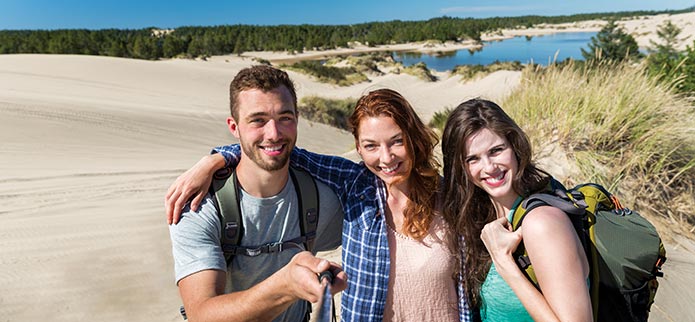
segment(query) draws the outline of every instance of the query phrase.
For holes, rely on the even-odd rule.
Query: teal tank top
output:
[[[517,296],[500,275],[497,272],[493,262],[481,288],[481,304],[480,313],[482,321],[528,321],[533,322],[533,320]],[[511,222],[514,210],[518,207],[522,199],[518,197],[508,215],[508,221]],[[590,287],[590,279],[587,277],[587,288]]]
[[[481,288],[481,304],[480,313],[482,321],[526,321],[533,322],[533,320],[514,292],[497,272],[494,263],[493,263]],[[511,223],[512,216],[514,211],[522,201],[522,197],[517,197],[511,210],[508,215],[508,219]]]
[[[514,292],[497,272],[493,263],[481,288],[481,301],[480,314],[482,321],[526,321],[533,322],[533,320]]]

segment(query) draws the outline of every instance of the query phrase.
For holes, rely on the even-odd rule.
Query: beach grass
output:
[[[422,80],[429,82],[433,82],[437,80],[437,77],[433,75],[424,62],[420,62],[403,68],[402,72],[411,75],[415,76]]]
[[[352,113],[356,104],[357,100],[352,98],[344,99],[332,99],[315,96],[306,96],[301,99],[298,105],[298,108],[300,117],[316,122],[325,124],[345,130],[348,130],[348,118]]]
[[[325,65],[318,61],[300,61],[290,65],[283,65],[281,67],[298,72],[310,75],[316,78],[320,82],[334,84],[340,86],[348,86],[363,82],[368,80],[368,77],[353,67],[337,67]]]
[[[432,117],[428,123],[428,126],[438,131],[441,133],[446,124],[447,120],[453,109],[450,107],[448,107],[443,110],[435,112]]]
[[[519,71],[524,69],[524,65],[523,65],[518,61],[504,62],[496,61],[488,65],[482,65],[478,64],[474,65],[458,65],[454,67],[452,71],[452,75],[461,75],[462,77],[461,81],[465,82],[471,80],[479,79],[484,77],[496,71],[503,70]]]
[[[673,84],[665,83],[647,75],[642,65],[603,65],[592,68],[586,67],[577,68],[571,64],[546,68],[530,67],[524,71],[521,86],[500,104],[528,134],[537,152],[542,147],[554,144],[561,146],[579,175],[565,180],[568,185],[589,181],[600,183],[610,189],[636,210],[682,226],[688,230],[695,226],[695,216],[692,212],[695,202],[695,110],[689,99],[675,93]]]
[[[327,60],[325,64],[327,66],[339,67],[344,66],[352,67],[358,72],[367,75],[378,76],[386,74],[378,66],[393,67],[398,65],[392,57],[390,53],[378,52],[344,56],[338,56]]]

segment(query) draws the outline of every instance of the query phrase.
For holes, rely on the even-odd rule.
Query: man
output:
[[[194,321],[227,321],[250,320],[303,321],[309,306],[305,301],[316,302],[323,294],[316,274],[328,270],[339,271],[337,264],[317,258],[311,253],[295,248],[255,256],[235,255],[228,266],[221,248],[221,223],[214,203],[208,194],[196,212],[185,208],[179,223],[170,227],[177,285],[188,317]],[[289,156],[296,142],[297,122],[296,95],[293,84],[286,73],[268,66],[255,66],[240,71],[230,85],[230,104],[231,116],[226,120],[230,131],[239,140],[242,147],[242,155],[235,172],[241,189],[240,205],[244,231],[240,245],[251,247],[292,240],[300,238],[298,199],[293,182],[289,178]],[[319,219],[313,251],[333,250],[340,245],[343,213],[339,202],[334,193],[326,186],[317,182],[319,193]],[[339,272],[332,288],[335,293],[345,288],[345,273]]]

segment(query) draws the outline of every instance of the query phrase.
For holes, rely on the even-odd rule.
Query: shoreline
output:
[[[468,49],[484,48],[484,45],[473,40],[453,41],[442,42],[434,40],[398,44],[380,45],[371,47],[357,42],[352,43],[349,48],[341,48],[325,50],[307,50],[301,53],[295,53],[264,51],[258,51],[244,52],[238,56],[243,57],[267,60],[275,65],[284,63],[289,64],[304,60],[321,60],[343,55],[353,55],[374,52],[417,52],[430,55]],[[695,16],[695,12],[672,15],[641,16],[631,19],[620,20],[616,23],[634,37],[641,49],[651,47],[651,41],[659,41],[656,33],[658,26],[668,20],[682,29],[676,49],[683,50],[695,40]],[[524,36],[534,37],[559,33],[598,32],[608,22],[603,20],[587,20],[578,22],[555,24],[540,24],[531,28],[505,29],[486,33],[481,35],[481,42],[498,41]]]
[[[284,52],[272,52],[264,51],[246,52],[240,55],[242,57],[264,59],[269,61],[274,64],[291,63],[306,60],[318,60],[332,58],[337,56],[362,54],[378,52],[417,52],[425,54],[433,54],[439,52],[448,52],[466,49],[472,49],[484,47],[472,40],[457,42],[451,41],[437,44],[433,41],[414,42],[401,44],[383,45],[372,47],[358,43],[348,48],[342,48],[326,50],[306,51],[302,53],[292,54]]]

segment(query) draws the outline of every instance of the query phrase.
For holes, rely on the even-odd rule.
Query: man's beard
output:
[[[248,144],[241,143],[242,151],[243,149],[245,155],[249,157],[252,161],[262,169],[268,171],[276,171],[282,169],[288,162],[291,151],[294,145],[287,141],[280,142],[275,142],[272,144],[282,144],[284,145],[282,154],[273,157],[263,154],[262,149],[259,144],[252,143]]]

